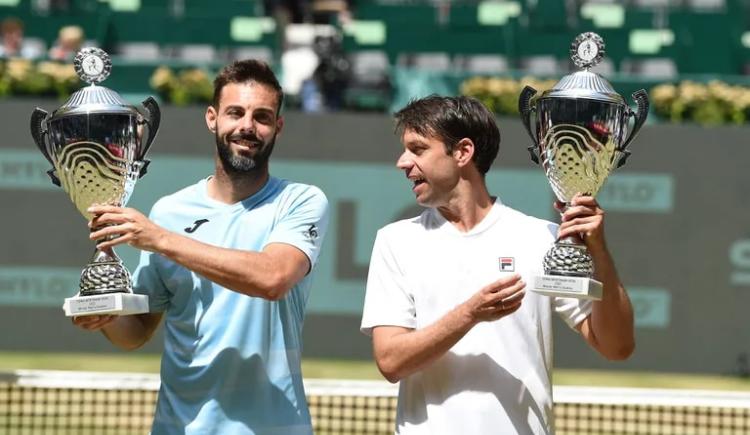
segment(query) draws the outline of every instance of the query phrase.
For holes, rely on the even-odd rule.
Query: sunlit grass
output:
[[[132,353],[76,353],[10,352],[0,352],[0,371],[11,371],[21,369],[48,370],[110,371],[115,372],[131,372],[158,373],[160,365],[160,354]]]
[[[641,388],[694,389],[750,391],[750,378],[742,378],[734,376],[726,376],[702,374],[676,373],[648,372],[608,371],[594,370],[577,370],[567,369],[565,370],[555,370],[553,379],[555,385],[563,385],[607,386]]]
[[[349,360],[313,359],[303,359],[302,364],[302,368],[303,376],[307,378],[336,379],[354,379],[377,380],[384,380],[373,361]]]

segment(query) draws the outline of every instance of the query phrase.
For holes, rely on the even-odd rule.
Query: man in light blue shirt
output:
[[[283,129],[283,118],[279,115],[283,94],[275,76],[264,62],[241,61],[228,65],[214,81],[214,100],[206,113],[207,126],[216,136],[215,174],[156,202],[148,218],[134,209],[105,206],[92,207],[92,240],[115,237],[98,245],[103,250],[125,242],[143,251],[134,278],[136,291],[149,295],[150,313],[131,316],[86,316],[73,321],[87,330],[101,330],[111,342],[125,349],[137,349],[151,337],[163,317],[165,325],[165,346],[161,370],[162,380],[152,434],[311,434],[312,429],[300,371],[301,331],[314,268],[328,223],[328,203],[319,188],[269,176],[268,162],[276,137]]]

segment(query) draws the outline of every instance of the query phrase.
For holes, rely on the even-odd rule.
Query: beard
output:
[[[269,160],[275,144],[276,136],[276,132],[268,143],[263,144],[261,140],[250,134],[237,134],[227,137],[226,141],[222,141],[218,133],[218,128],[215,136],[217,152],[225,171],[230,174],[235,175],[258,173],[267,168]],[[245,156],[238,154],[234,154],[229,143],[234,140],[246,140],[258,144],[262,144],[258,148],[257,153],[253,156]]]

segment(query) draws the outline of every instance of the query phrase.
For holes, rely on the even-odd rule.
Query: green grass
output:
[[[10,371],[20,369],[51,370],[109,371],[116,372],[133,372],[158,373],[160,365],[160,355],[156,354],[128,353],[52,353],[30,352],[6,352],[0,352],[0,371]]]
[[[309,378],[334,379],[355,379],[378,380],[384,380],[373,361],[345,360],[313,359],[303,359],[302,364],[302,372],[304,377]]]
[[[729,376],[648,372],[557,369],[554,374],[554,384],[561,385],[602,386],[625,387],[728,390],[743,391],[750,391],[750,379]],[[125,353],[42,353],[20,352],[0,352],[0,371],[11,371],[19,369],[100,371],[158,373],[160,361],[159,354]],[[373,361],[334,360],[324,359],[304,359],[302,365],[303,375],[307,378],[342,379],[360,379],[383,380]]]
[[[132,353],[44,353],[22,352],[0,352],[0,371],[11,371],[21,369],[50,370],[68,370],[159,373],[160,365],[160,355],[156,354]],[[370,361],[361,361],[314,359],[304,359],[302,365],[303,375],[309,378],[352,379],[382,379],[374,363]]]

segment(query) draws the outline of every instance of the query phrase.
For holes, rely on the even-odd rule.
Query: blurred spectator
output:
[[[0,46],[0,57],[5,58],[19,57],[29,59],[40,57],[42,53],[39,46],[30,43],[24,39],[24,26],[22,21],[14,17],[10,17],[3,20],[0,24],[0,35],[2,38],[2,42]]]
[[[304,112],[315,113],[323,112],[325,109],[322,95],[318,86],[315,80],[310,78],[303,81],[301,86],[299,95],[301,107]]]
[[[68,61],[73,59],[82,46],[84,39],[84,33],[82,28],[78,26],[64,26],[59,31],[58,37],[55,43],[49,52],[49,58],[53,60]]]
[[[313,75],[315,81],[322,97],[325,108],[332,111],[343,109],[344,101],[344,96],[351,77],[351,65],[344,52],[341,41],[341,36],[337,34],[334,36],[319,36],[315,38],[313,48],[319,59],[319,63]]]

